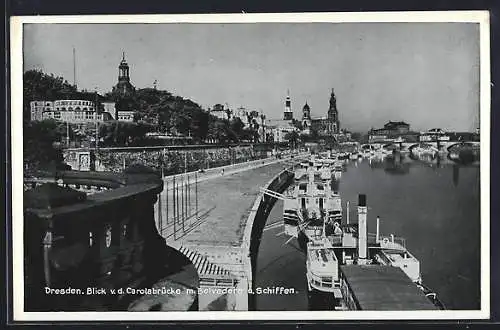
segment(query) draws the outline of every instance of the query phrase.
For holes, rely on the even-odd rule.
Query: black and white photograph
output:
[[[13,219],[12,223],[14,317],[18,320],[202,320],[271,319],[298,320],[484,319],[489,317],[490,292],[489,263],[489,149],[490,141],[489,12],[434,12],[187,15],[35,16],[14,17],[11,23]]]

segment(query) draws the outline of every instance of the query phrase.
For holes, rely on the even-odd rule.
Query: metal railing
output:
[[[367,233],[368,243],[376,244],[377,243],[381,243],[379,244],[384,245],[388,248],[392,247],[397,249],[398,245],[406,249],[406,239],[402,237],[398,237],[393,235],[379,235],[378,242],[377,239],[376,234],[371,233]]]
[[[320,276],[315,274],[310,271],[309,270],[308,275],[310,283],[318,287],[325,288],[329,288],[331,289],[336,288],[340,288],[340,280],[336,280],[331,276]]]

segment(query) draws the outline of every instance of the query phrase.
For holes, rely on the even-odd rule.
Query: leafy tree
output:
[[[357,132],[352,132],[351,135],[351,139],[355,141],[359,142],[361,138],[361,133]]]
[[[290,147],[295,148],[297,147],[299,139],[299,135],[297,131],[293,130],[295,131],[288,132],[286,133],[284,138],[289,142],[290,146]]]
[[[230,125],[230,127],[232,131],[236,134],[241,137],[243,132],[244,124],[239,117],[235,117],[231,120]]]
[[[115,121],[112,122],[104,123],[99,126],[99,136],[102,140],[102,146],[134,146],[139,145],[145,141],[147,133],[153,131],[153,126],[145,123],[135,123]]]
[[[63,162],[62,153],[60,147],[61,142],[65,139],[67,132],[67,128],[65,124],[52,120],[46,120],[42,121],[37,121],[25,122],[23,130],[23,151],[25,170],[30,171],[51,166],[60,166]],[[73,130],[69,128],[70,137],[74,136]]]

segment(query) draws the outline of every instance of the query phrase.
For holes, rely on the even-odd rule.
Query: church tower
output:
[[[311,126],[311,122],[310,107],[306,101],[305,105],[304,105],[302,110],[303,112],[302,121],[302,125],[304,129],[305,129]]]
[[[287,95],[285,103],[284,117],[282,118],[285,120],[293,120],[293,113],[291,107],[291,101],[289,93],[289,91],[287,91]]]
[[[327,129],[329,133],[334,134],[338,134],[340,130],[340,124],[338,116],[338,112],[336,103],[336,99],[334,91],[334,89],[332,88],[330,97],[329,106],[327,117],[328,125]]]
[[[119,71],[118,77],[118,81],[117,85],[113,87],[113,92],[118,93],[123,96],[123,95],[127,95],[133,93],[135,90],[134,86],[130,83],[130,77],[129,66],[125,58],[125,54],[123,51],[122,59],[118,67]]]
[[[130,82],[129,71],[129,66],[125,59],[125,54],[123,51],[122,59],[119,66],[119,74],[118,81],[123,83],[124,82]]]

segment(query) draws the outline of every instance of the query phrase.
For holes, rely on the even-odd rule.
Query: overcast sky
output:
[[[25,24],[24,45],[24,70],[36,68],[73,81],[72,47],[76,49],[77,85],[81,89],[109,91],[117,81],[118,67],[123,51],[130,66],[131,81],[137,88],[152,87],[156,78],[159,88],[193,100],[206,108],[216,103],[227,103],[233,108],[243,106],[264,112],[268,118],[281,118],[286,92],[290,89],[294,118],[300,117],[302,107],[307,100],[314,117],[326,116],[331,88],[335,88],[341,126],[354,131],[363,131],[373,127],[378,128],[388,121],[407,121],[415,131],[438,127],[449,130],[470,131],[478,126],[479,98],[479,24],[459,23],[260,23],[252,24]]]

